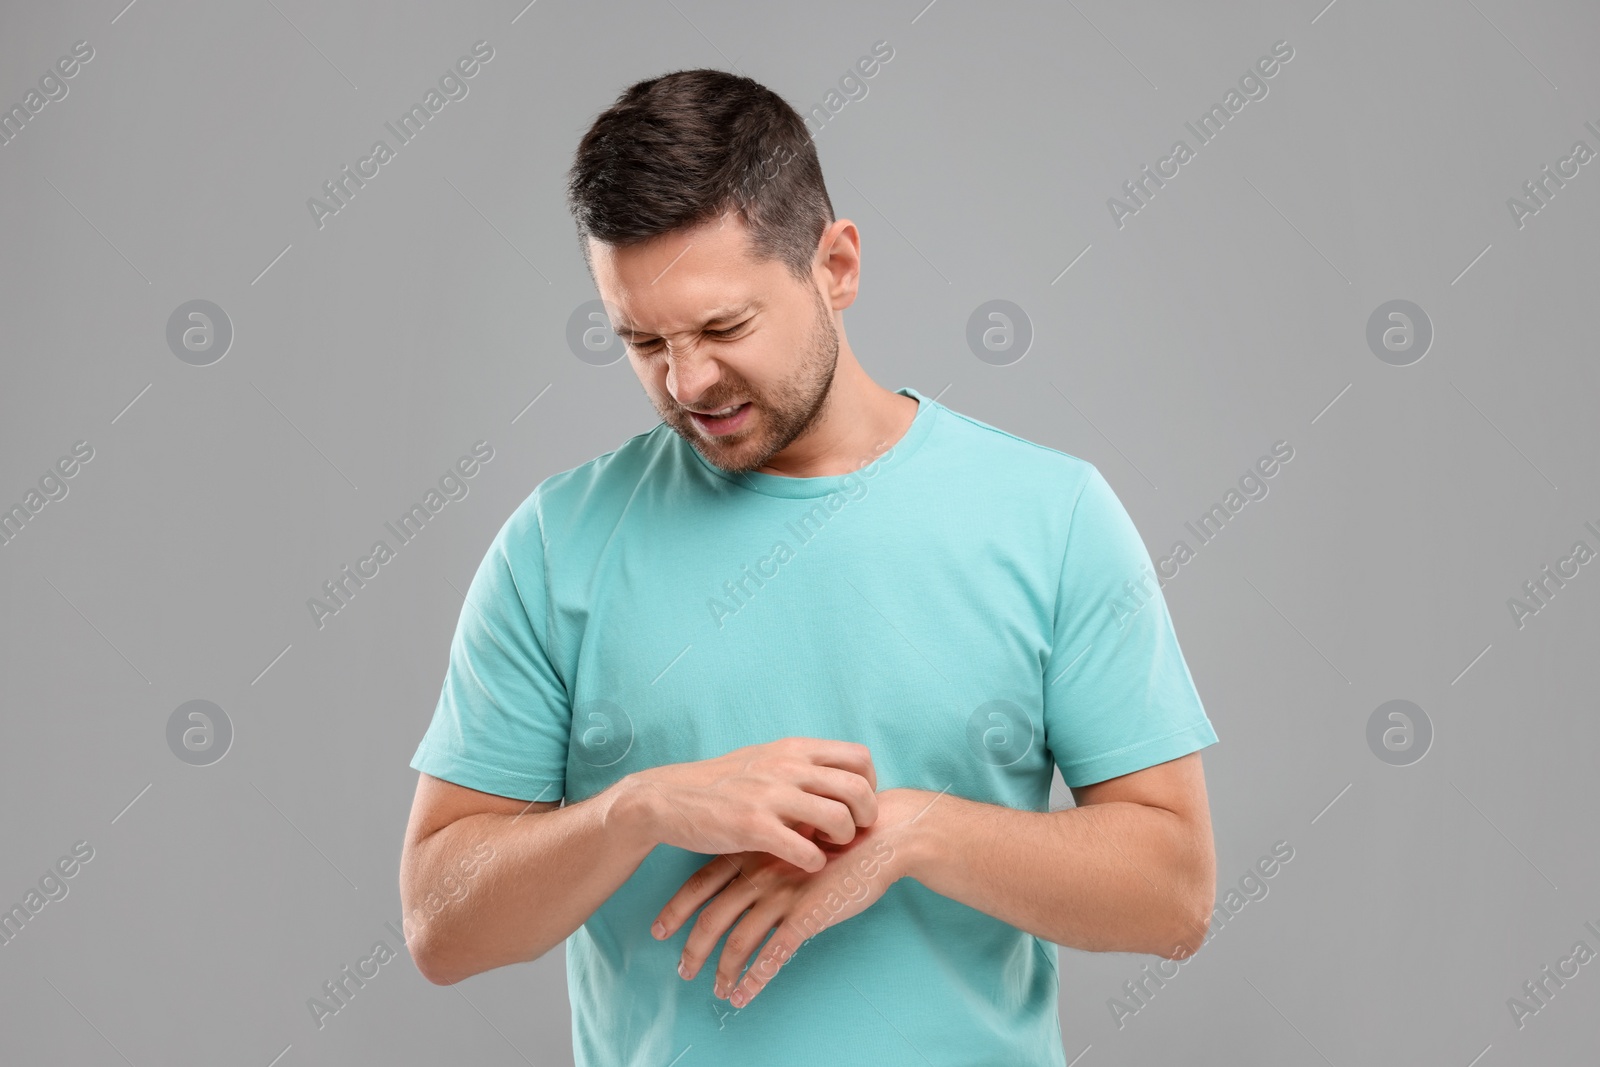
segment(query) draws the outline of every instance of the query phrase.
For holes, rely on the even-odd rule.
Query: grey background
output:
[[[11,906],[79,839],[95,856],[0,954],[0,1062],[111,1064],[571,1063],[562,954],[435,988],[402,956],[319,1030],[305,1002],[399,920],[398,851],[416,776],[407,764],[432,712],[465,587],[496,528],[539,480],[610,449],[656,420],[625,360],[596,368],[566,347],[567,316],[593,296],[560,194],[573,147],[588,122],[633,80],[685,66],[739,68],[808,112],[879,39],[895,56],[815,135],[836,211],[863,231],[864,284],[845,325],[870,375],[1100,466],[1158,558],[1280,438],[1295,457],[1165,588],[1181,643],[1221,743],[1205,752],[1222,894],[1280,839],[1296,854],[1175,978],[1119,1029],[1107,1004],[1153,957],[1061,951],[1066,1056],[1080,1064],[1496,1064],[1593,1060],[1600,964],[1590,964],[1519,1030],[1506,1002],[1600,923],[1594,796],[1600,564],[1589,564],[1519,629],[1506,601],[1600,523],[1593,286],[1600,163],[1591,163],[1520,229],[1505,202],[1600,122],[1595,9],[1575,2],[995,4],[467,3],[111,3],[7,6],[0,18],[0,104],[11,107],[80,39],[96,54],[0,154],[4,353],[0,503],[9,509],[79,439],[95,456],[0,554],[5,716],[0,758],[0,905]],[[320,230],[305,204],[480,39],[496,51],[456,100]],[[481,438],[496,458],[320,631],[305,604]],[[1119,230],[1106,205],[1279,40],[1295,53],[1227,128]],[[1393,298],[1420,304],[1435,330],[1425,359],[1396,368],[1367,348],[1367,317]],[[1397,768],[1367,748],[1367,718],[1389,699],[1415,701],[1435,730],[1426,759]],[[1023,307],[1035,337],[1021,361],[996,367],[967,348],[967,316],[991,298]],[[168,349],[167,318],[190,299],[215,301],[235,330],[225,358],[196,368]],[[195,698],[216,702],[235,730],[225,759],[196,768],[168,750],[168,717]]]

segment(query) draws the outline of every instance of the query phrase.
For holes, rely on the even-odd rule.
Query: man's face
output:
[[[630,362],[662,420],[717,467],[732,472],[757,471],[809,429],[818,418],[831,385],[839,353],[839,336],[832,314],[816,285],[798,283],[778,261],[757,262],[747,257],[746,230],[736,214],[622,250],[590,241],[596,284],[618,337],[626,343]],[[700,414],[717,412],[739,404],[740,409],[720,420]]]

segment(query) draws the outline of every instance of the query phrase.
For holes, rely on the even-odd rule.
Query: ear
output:
[[[860,234],[852,220],[838,219],[825,229],[819,240],[817,258],[817,270],[821,272],[818,279],[824,286],[826,302],[833,311],[840,311],[852,305],[857,296],[860,270]]]

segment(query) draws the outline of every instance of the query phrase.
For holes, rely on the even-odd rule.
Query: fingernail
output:
[[[678,966],[678,972],[680,976],[686,980],[690,977],[687,969],[687,965],[685,961],[681,960]]]
[[[740,990],[735,992],[731,998],[731,1002],[735,1008],[743,1008],[747,998],[744,991]]]
[[[652,924],[651,930],[653,935],[657,940],[667,937],[667,932],[663,923],[658,920]]]

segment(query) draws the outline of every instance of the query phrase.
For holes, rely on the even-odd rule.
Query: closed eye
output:
[[[705,331],[706,336],[721,340],[731,340],[747,323],[741,323],[737,325],[721,330],[711,330]],[[634,342],[629,346],[640,352],[648,352],[657,350],[662,345],[662,341],[658,338],[645,342]]]

